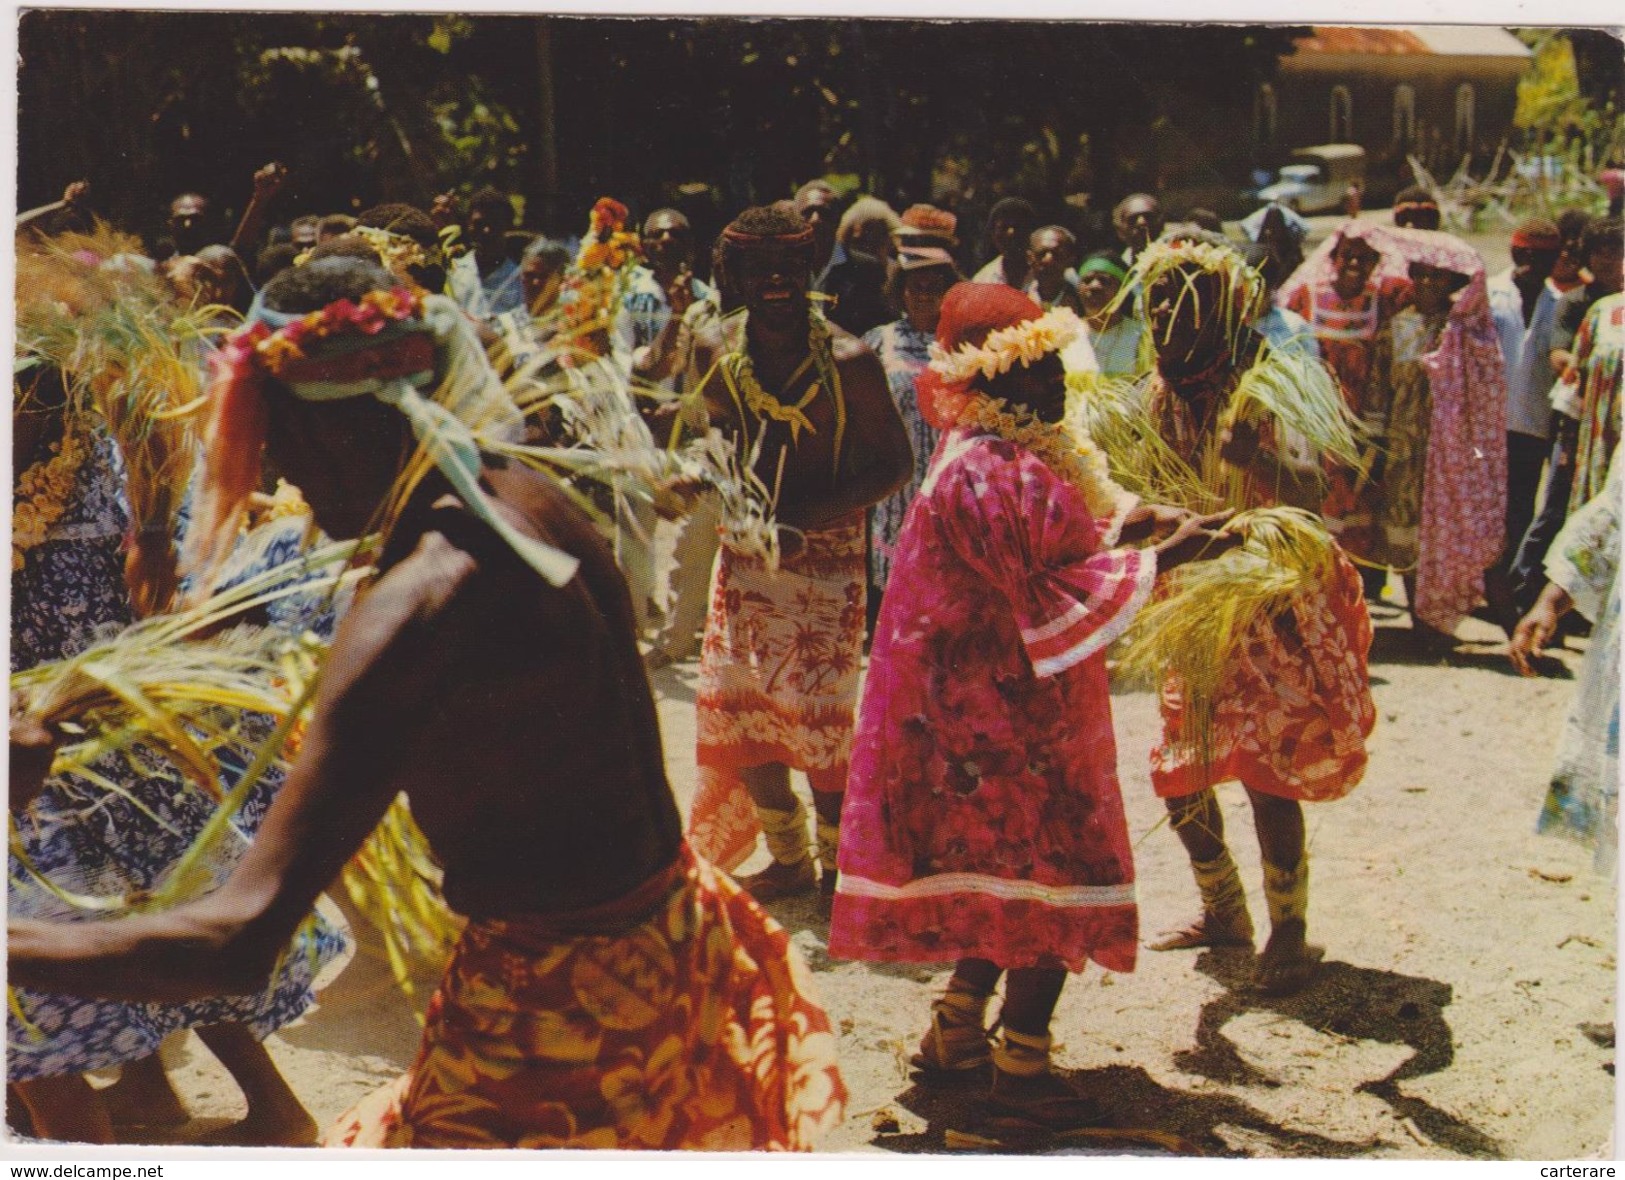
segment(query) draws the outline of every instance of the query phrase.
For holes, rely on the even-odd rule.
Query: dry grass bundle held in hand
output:
[[[75,908],[110,913],[175,905],[197,897],[214,882],[209,866],[230,836],[230,824],[265,771],[282,760],[286,740],[300,722],[317,684],[322,646],[312,635],[295,637],[267,628],[243,627],[202,639],[245,613],[291,595],[334,589],[359,575],[344,573],[356,545],[331,543],[304,556],[263,572],[180,613],[151,617],[69,659],[14,673],[10,687],[31,717],[69,733],[75,739],[58,751],[52,773],[67,773],[90,786],[129,797],[121,787],[95,772],[95,762],[108,755],[159,757],[176,765],[193,785],[216,801],[215,811],[196,840],[154,890],[131,896],[99,897],[66,894],[28,866],[44,887]],[[221,755],[252,753],[248,768],[229,792],[221,793]],[[276,726],[268,739],[247,735],[241,724],[248,716],[271,717]],[[11,850],[26,862],[13,829]]]
[[[1365,461],[1362,452],[1362,426],[1349,409],[1334,373],[1319,359],[1294,349],[1277,350],[1264,343],[1256,361],[1243,373],[1220,418],[1221,431],[1240,422],[1256,424],[1272,418],[1286,432],[1303,440],[1313,455],[1338,466],[1361,468]],[[1221,487],[1220,479],[1230,482],[1231,504],[1237,504],[1239,472],[1220,472],[1216,449],[1207,462],[1212,468],[1204,473],[1204,481],[1211,487]]]
[[[1220,507],[1219,496],[1204,486],[1198,473],[1166,443],[1148,412],[1148,389],[1144,381],[1114,379],[1091,373],[1072,373],[1067,376],[1068,402],[1067,419],[1079,433],[1091,439],[1107,456],[1112,479],[1147,503],[1169,504],[1207,513]]]
[[[665,446],[658,444],[637,406],[640,400],[667,402],[676,400],[669,391],[636,379],[628,380],[606,360],[581,351],[564,332],[550,336],[542,351],[504,381],[507,394],[527,420],[554,422],[558,445],[538,446],[482,436],[481,443],[493,452],[566,480],[578,476],[604,485],[619,504],[635,499],[660,504],[671,487],[708,488],[717,492],[724,539],[732,548],[756,556],[775,569],[779,560],[778,527],[773,519],[778,491],[768,488],[754,471],[760,440],[746,454],[713,431],[679,445],[676,430]],[[561,486],[606,530],[633,519],[629,513],[618,513],[614,520],[570,481]]]
[[[1227,523],[1224,530],[1242,535],[1242,544],[1216,558],[1190,562],[1166,574],[1154,600],[1138,614],[1118,649],[1118,671],[1133,680],[1151,686],[1170,676],[1183,694],[1185,706],[1181,731],[1171,737],[1205,764],[1212,762],[1212,727],[1217,694],[1229,665],[1252,627],[1289,609],[1294,602],[1325,584],[1336,568],[1335,544],[1321,520],[1313,514],[1287,506],[1241,512]]]
[[[393,978],[409,999],[416,997],[412,981],[415,968],[436,974],[442,972],[461,934],[465,921],[448,907],[442,892],[443,874],[413,817],[406,797],[398,794],[375,829],[343,870],[341,879],[349,899],[380,933]]]
[[[92,234],[65,234],[19,249],[17,264],[17,365],[50,365],[63,373],[70,423],[89,412],[100,417],[125,460],[127,492],[137,528],[169,530],[181,502],[195,454],[195,418],[203,400],[202,348],[220,331],[220,317],[235,314],[220,306],[180,306],[166,280],[137,263],[141,243],[100,225]]]

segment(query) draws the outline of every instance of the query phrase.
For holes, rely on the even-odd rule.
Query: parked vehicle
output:
[[[1351,184],[1365,185],[1366,149],[1356,144],[1328,144],[1299,149],[1293,152],[1292,162],[1281,167],[1276,182],[1257,190],[1254,196],[1259,204],[1278,203],[1302,214],[1314,214],[1337,211],[1343,208],[1346,194]]]

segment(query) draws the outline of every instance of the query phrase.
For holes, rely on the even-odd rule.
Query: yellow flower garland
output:
[[[846,409],[838,368],[833,358],[832,334],[827,322],[818,311],[809,312],[809,356],[818,376],[810,385],[804,397],[794,406],[786,405],[767,391],[755,376],[754,365],[747,348],[728,353],[718,363],[732,395],[759,419],[770,418],[790,426],[792,446],[797,443],[802,428],[810,434],[817,432],[802,410],[815,400],[821,389],[827,388],[833,397],[836,417],[834,443],[837,469],[846,418]],[[792,384],[802,369],[790,379]]]
[[[1094,516],[1117,521],[1138,501],[1111,478],[1106,455],[1085,433],[1061,423],[1045,423],[1023,408],[1012,409],[1005,400],[980,395],[972,397],[955,421],[957,427],[988,432],[1020,446],[1044,462],[1055,474],[1079,491]]]
[[[12,523],[12,569],[15,573],[24,567],[26,553],[46,539],[51,529],[64,512],[76,486],[77,473],[88,452],[84,441],[77,433],[69,432],[59,443],[51,444],[52,457],[34,464],[19,478],[16,489]]]

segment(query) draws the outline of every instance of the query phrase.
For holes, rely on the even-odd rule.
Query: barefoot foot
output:
[[[1306,927],[1300,918],[1283,921],[1273,932],[1258,962],[1253,985],[1262,994],[1268,996],[1284,996],[1297,993],[1309,984],[1324,954],[1324,949],[1305,942]]]
[[[816,875],[811,859],[806,859],[795,865],[788,866],[776,861],[760,872],[738,880],[739,884],[759,902],[781,899],[813,892],[817,883]]]
[[[102,1090],[101,1095],[113,1124],[120,1127],[172,1128],[186,1123],[192,1117],[181,1102],[156,1053],[146,1058],[125,1064],[117,1081]]]
[[[1224,914],[1205,912],[1194,921],[1183,927],[1163,932],[1146,944],[1151,951],[1163,951],[1209,947],[1213,948],[1234,947],[1252,948],[1254,934],[1250,917],[1244,909]]]

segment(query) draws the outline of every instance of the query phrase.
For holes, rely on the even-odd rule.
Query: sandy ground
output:
[[[1612,1022],[1616,971],[1614,888],[1578,846],[1532,833],[1583,642],[1570,639],[1563,679],[1523,680],[1510,673],[1497,629],[1469,619],[1450,658],[1419,662],[1406,653],[1404,621],[1380,605],[1372,669],[1379,715],[1367,780],[1346,800],[1308,809],[1313,875],[1311,933],[1328,951],[1319,979],[1297,998],[1264,1002],[1245,988],[1252,960],[1245,952],[1143,952],[1133,975],[1088,973],[1070,980],[1055,1022],[1058,1066],[1105,1106],[1115,1126],[1175,1134],[1186,1152],[1241,1156],[1569,1159],[1613,1154],[1613,1052],[1590,1041],[1579,1026]],[[816,973],[834,1023],[851,1098],[847,1123],[824,1143],[829,1151],[942,1152],[949,1132],[996,1138],[1008,1133],[977,1109],[977,1086],[933,1090],[911,1081],[906,1064],[947,968],[880,967],[829,959],[826,922],[811,901],[773,907]],[[382,963],[362,950],[301,1021],[270,1038],[271,1052],[321,1125],[410,1064],[419,1028]],[[1155,700],[1144,692],[1113,696],[1122,781],[1135,848],[1142,930],[1149,933],[1191,916],[1196,900],[1186,861],[1150,790],[1146,758],[1157,732]],[[183,1142],[242,1114],[242,1098],[213,1059],[190,1033],[165,1048],[172,1073],[195,1120],[164,1139]],[[694,663],[684,663],[655,675],[671,779],[685,808],[693,789]],[[1257,849],[1244,796],[1227,788],[1225,817],[1261,928],[1264,914]],[[1122,1141],[1084,1145],[1111,1151],[1159,1149]],[[1008,1147],[1056,1150],[1063,1145],[1005,1140]]]
[[[1381,606],[1371,668],[1379,717],[1367,779],[1348,799],[1307,809],[1312,865],[1311,937],[1328,949],[1318,980],[1298,997],[1267,1002],[1248,993],[1251,958],[1243,952],[1143,952],[1133,975],[1088,973],[1069,982],[1054,1025],[1057,1064],[1106,1109],[1114,1126],[1176,1135],[1182,1153],[1261,1157],[1570,1159],[1614,1155],[1613,1051],[1590,1040],[1580,1027],[1613,1022],[1617,955],[1614,881],[1595,875],[1587,850],[1532,833],[1584,642],[1569,640],[1563,679],[1522,680],[1510,671],[1499,629],[1468,619],[1450,658],[1420,661],[1407,653],[1404,618]],[[977,1086],[933,1090],[914,1083],[906,1064],[948,970],[836,962],[826,955],[827,923],[811,901],[772,907],[816,973],[834,1023],[851,1100],[846,1123],[823,1144],[830,1151],[938,1152],[961,1133],[999,1139],[1011,1150],[1160,1151],[1142,1142],[1020,1142],[977,1109]],[[321,1126],[411,1063],[419,1026],[384,964],[364,946],[303,1019],[269,1038],[270,1051]],[[1197,902],[1187,863],[1150,790],[1146,759],[1158,732],[1154,698],[1144,692],[1113,696],[1121,776],[1136,859],[1143,934],[1189,919]],[[194,1120],[160,1138],[182,1143],[243,1115],[241,1095],[193,1034],[167,1044],[164,1057]],[[655,674],[670,779],[685,809],[694,790],[694,663],[683,663]],[[1240,788],[1225,789],[1225,819],[1261,932],[1265,925],[1258,852]],[[1470,236],[1493,273],[1507,264],[1505,234]],[[1316,240],[1338,219],[1313,218]],[[435,981],[419,982],[420,1005]]]

